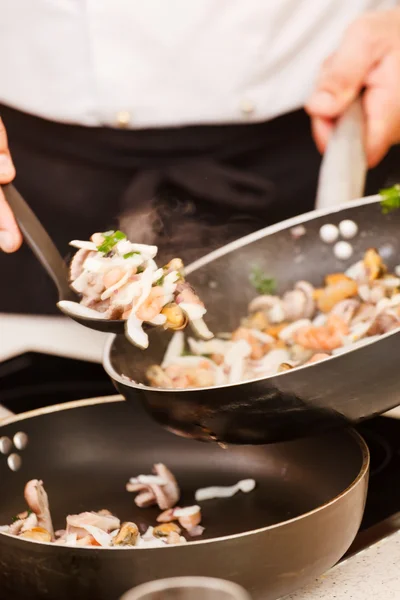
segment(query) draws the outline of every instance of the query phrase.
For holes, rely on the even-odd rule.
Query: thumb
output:
[[[374,31],[368,20],[364,19],[356,22],[348,29],[337,51],[325,61],[320,73],[315,90],[306,105],[306,110],[312,117],[326,119],[334,119],[340,115],[360,93],[367,76],[374,66],[382,59],[384,52],[383,44],[376,43]]]

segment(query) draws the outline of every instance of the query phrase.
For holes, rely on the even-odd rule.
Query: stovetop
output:
[[[115,393],[115,389],[100,364],[32,352],[28,352],[0,363],[0,403],[16,414],[37,408],[84,398],[104,396]],[[356,428],[366,441],[370,449],[371,461],[370,483],[365,512],[359,535],[347,556],[354,552],[354,548],[360,549],[360,540],[366,532],[377,528],[378,525],[400,511],[400,420],[383,417],[377,417],[361,424]]]

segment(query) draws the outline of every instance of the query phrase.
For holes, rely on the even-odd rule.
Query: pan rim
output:
[[[275,233],[303,224],[321,217],[333,214],[364,205],[374,204],[382,201],[383,197],[379,194],[375,194],[339,204],[334,207],[313,210],[308,212],[265,227],[231,242],[218,249],[211,252],[191,263],[185,269],[185,275],[188,275],[209,263],[229,253],[233,250],[240,248]]]
[[[306,519],[334,505],[356,489],[368,476],[370,464],[370,455],[368,447],[362,436],[352,428],[345,428],[346,432],[352,437],[357,444],[361,452],[362,462],[356,477],[344,490],[323,504],[305,513],[284,521],[252,530],[203,540],[193,540],[184,545],[185,548],[196,545],[227,541],[239,538],[256,535]],[[47,414],[89,406],[126,401],[121,395],[112,395],[85,399],[44,407],[9,417],[0,421],[0,431],[4,426],[24,420],[41,416]],[[41,542],[27,539],[21,540],[17,537],[0,531],[0,535],[10,538],[21,544],[31,543],[42,546],[44,545],[64,551],[72,548],[78,551],[107,551],[111,552],[122,551],[154,551],[162,549],[157,547],[153,548],[103,547],[82,547],[59,545],[49,542]],[[163,551],[167,548],[175,550],[184,546],[166,545]]]
[[[314,210],[309,212],[266,227],[232,242],[196,260],[185,268],[185,274],[189,275],[198,269],[219,258],[237,249],[280,231],[294,227],[324,216],[341,212],[345,210],[364,205],[375,204],[382,201],[382,197],[378,194],[358,199],[329,208]],[[106,341],[103,350],[103,367],[110,378],[119,383],[134,389],[156,393],[171,393],[172,389],[164,388],[157,388],[125,378],[115,370],[110,359],[111,351],[116,335],[112,333]],[[174,389],[173,393],[179,394],[239,387],[258,382],[265,381],[292,375],[290,370],[264,377],[263,376],[244,381],[215,386],[191,388],[187,389],[182,388]],[[344,352],[329,356],[322,361],[296,367],[295,372],[301,371],[305,369],[317,368],[323,363],[333,360],[339,360],[343,357],[357,351],[360,351],[367,347],[399,333],[399,329],[395,329],[379,336],[377,340],[367,340],[360,346],[350,348]]]

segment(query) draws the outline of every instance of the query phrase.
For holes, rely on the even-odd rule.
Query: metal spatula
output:
[[[321,164],[315,208],[324,209],[333,207],[363,196],[364,192],[367,170],[367,164],[364,139],[364,117],[360,98],[358,98],[347,110],[338,121],[330,139]]]

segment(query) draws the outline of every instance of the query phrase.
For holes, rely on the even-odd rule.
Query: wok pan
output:
[[[398,330],[384,335],[377,341],[323,361],[266,378],[211,388],[184,390],[161,390],[145,385],[145,371],[152,364],[160,364],[170,338],[169,334],[153,330],[150,334],[149,350],[140,351],[133,347],[121,336],[110,338],[105,349],[103,365],[120,392],[133,404],[141,400],[156,421],[176,433],[200,440],[240,444],[271,443],[293,439],[345,423],[354,423],[384,412],[400,403],[398,357],[400,353],[400,336]],[[207,318],[209,327],[216,333],[234,330],[247,312],[248,303],[257,294],[249,281],[249,273],[255,265],[277,281],[279,294],[291,288],[296,281],[304,279],[319,287],[326,274],[342,271],[362,257],[367,248],[376,247],[391,270],[400,262],[400,210],[383,215],[378,196],[351,202],[335,209],[315,211],[267,228],[240,239],[204,257],[187,268],[188,279],[198,290],[208,309]],[[335,258],[331,245],[324,244],[319,237],[319,228],[326,223],[338,224],[342,219],[352,219],[358,224],[359,233],[353,242],[354,253],[349,261],[341,261]],[[303,225],[306,233],[296,240],[292,233],[293,227]]]
[[[0,533],[0,598],[18,600],[71,600],[116,600],[126,591],[136,585],[159,578],[197,575],[223,578],[237,582],[250,592],[254,600],[274,600],[305,584],[332,566],[348,549],[360,525],[366,497],[369,463],[368,448],[359,435],[349,429],[284,444],[223,449],[215,444],[196,444],[157,427],[141,407],[124,401],[120,396],[80,401],[34,411],[6,419],[0,427],[0,436],[11,438],[21,430],[28,435],[29,444],[21,454],[22,464],[18,472],[9,471],[6,456],[0,454],[0,478],[1,482],[0,523],[5,525],[15,513],[24,509],[23,487],[30,478],[42,478],[49,497],[55,528],[63,526],[67,513],[108,508],[123,520],[129,519],[145,526],[153,524],[159,511],[153,508],[138,509],[124,486],[129,477],[149,471],[154,462],[163,461],[172,469],[181,485],[182,495],[181,505],[192,504],[197,487],[231,484],[243,478],[253,477],[257,483],[255,491],[226,499],[210,500],[202,504],[203,520],[206,529],[202,538],[187,545],[148,549],[75,548],[27,541]]]

